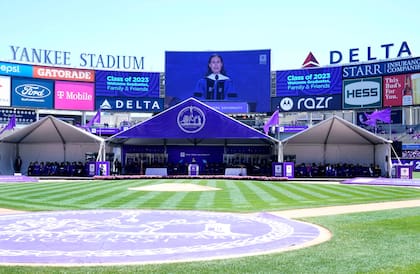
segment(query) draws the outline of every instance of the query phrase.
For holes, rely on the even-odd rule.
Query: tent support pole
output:
[[[283,149],[283,145],[281,141],[280,140],[277,144],[277,151],[278,149],[277,154],[278,154],[277,161],[279,162],[283,162],[284,160]]]

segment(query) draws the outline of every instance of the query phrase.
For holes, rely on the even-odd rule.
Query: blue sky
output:
[[[271,70],[299,69],[310,50],[322,65],[328,65],[330,51],[337,50],[343,53],[343,63],[348,63],[348,52],[350,48],[359,48],[360,61],[366,61],[367,49],[369,45],[374,56],[383,59],[385,54],[380,45],[394,43],[395,46],[390,49],[390,57],[397,57],[397,53],[403,41],[407,42],[413,56],[420,56],[420,2],[409,0],[388,0],[316,1],[296,0],[292,1],[264,0],[255,1],[189,0],[122,0],[118,1],[96,0],[76,0],[68,1],[46,0],[21,0],[9,1],[3,0],[0,4],[2,27],[0,38],[0,61],[10,61],[12,57],[10,45],[30,48],[69,51],[73,57],[83,53],[144,56],[144,71],[164,71],[165,61],[165,51],[214,51],[271,49]]]

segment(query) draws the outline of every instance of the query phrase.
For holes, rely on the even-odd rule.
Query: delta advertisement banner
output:
[[[301,111],[319,111],[336,110],[341,109],[342,90],[341,67],[331,67],[329,68],[320,68],[280,71],[276,71],[276,97],[271,99],[271,110],[290,111],[298,112]]]
[[[95,105],[97,109],[104,109],[114,111],[145,112],[149,112],[156,113],[164,110],[164,98],[159,98],[160,94],[160,73],[152,72],[132,72],[110,71],[96,71],[96,96]]]
[[[382,108],[382,77],[370,77],[372,78],[351,79],[347,80],[343,80],[343,109],[350,109],[373,108]]]
[[[96,109],[100,109],[112,111],[131,112],[141,112],[156,113],[160,112],[164,110],[164,98],[133,97],[114,97],[96,96],[95,101],[96,102],[95,107]]]
[[[50,80],[37,79],[29,78],[12,78],[12,106],[15,107],[41,108],[48,109],[53,109],[54,91],[54,81]]]
[[[11,77],[5,76],[0,76],[0,106],[10,106],[11,104]]]
[[[55,88],[54,97],[55,99],[54,108],[62,110],[76,110],[93,111],[94,109],[95,98],[94,93],[94,84],[92,83],[73,82],[63,81],[55,81]]]
[[[211,51],[199,52],[165,52],[165,87],[166,93],[165,104],[165,108],[170,107],[188,98],[193,97],[205,103],[211,103],[213,107],[227,113],[266,112],[270,111],[270,58],[271,50],[252,50],[250,51],[219,51],[215,52]]]

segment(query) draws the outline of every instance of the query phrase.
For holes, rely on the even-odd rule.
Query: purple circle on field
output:
[[[291,246],[295,247],[309,242],[321,235],[317,226],[280,217],[268,213],[242,214],[195,211],[133,210],[84,210],[82,211],[63,211],[28,213],[0,216],[0,264],[32,264],[57,265],[137,264],[204,260],[244,256],[269,253],[283,250]]]

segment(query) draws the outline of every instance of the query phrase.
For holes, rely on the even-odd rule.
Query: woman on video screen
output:
[[[194,92],[194,96],[200,99],[211,100],[222,100],[236,98],[236,94],[234,88],[233,82],[229,76],[228,77],[224,68],[223,58],[219,54],[214,54],[209,57],[207,71],[206,75],[197,82]]]

